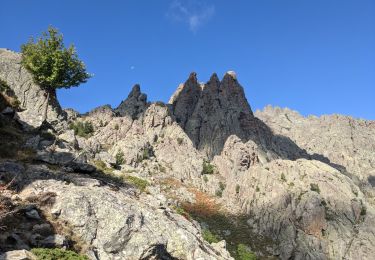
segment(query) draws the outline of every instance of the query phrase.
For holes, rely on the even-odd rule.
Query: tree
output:
[[[44,123],[47,119],[48,104],[51,96],[56,99],[56,89],[61,88],[68,88],[79,85],[86,82],[91,76],[90,74],[86,72],[85,64],[81,61],[78,58],[74,45],[70,45],[68,49],[65,47],[63,41],[63,35],[58,32],[58,30],[50,26],[48,32],[44,32],[36,41],[32,38],[25,44],[21,45],[22,55],[22,64],[32,75],[35,82],[47,91],[46,104],[43,119]]]

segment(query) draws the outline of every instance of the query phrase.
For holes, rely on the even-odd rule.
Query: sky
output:
[[[58,90],[58,98],[64,108],[70,107],[84,113],[99,105],[108,104],[115,108],[126,97],[134,84],[139,83],[150,101],[162,101],[167,102],[180,83],[184,82],[192,71],[197,72],[199,81],[206,82],[215,71],[220,79],[228,69],[236,71],[239,82],[244,87],[247,98],[253,110],[260,109],[269,104],[294,109],[305,115],[317,115],[337,113],[375,120],[375,0],[162,0],[95,0],[66,0],[62,1],[40,0],[2,0],[0,7],[0,46],[19,52],[21,44],[33,36],[37,37],[51,25],[63,32],[65,45],[74,44],[80,58],[86,63],[87,70],[94,75],[88,82],[76,88]]]

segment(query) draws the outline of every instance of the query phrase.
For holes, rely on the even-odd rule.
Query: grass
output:
[[[81,255],[69,250],[58,249],[56,248],[52,249],[44,248],[32,248],[31,252],[36,255],[38,260],[86,260],[90,259],[87,256]]]
[[[237,257],[234,259],[239,260],[256,260],[257,258],[255,254],[245,245],[243,244],[239,244],[237,247]]]
[[[312,183],[310,185],[310,190],[313,191],[314,191],[320,194],[320,189],[318,184]]]
[[[133,176],[125,176],[124,179],[127,182],[131,184],[137,188],[142,192],[146,191],[146,188],[150,185],[149,182],[143,179]]]
[[[214,172],[214,165],[210,164],[210,162],[204,161],[202,166],[202,170],[201,174],[203,175],[208,174],[213,174]]]
[[[213,234],[209,229],[205,229],[202,231],[202,235],[205,240],[209,243],[216,243],[220,241],[221,240],[218,235]]]
[[[243,260],[247,258],[241,258],[239,257],[250,256],[241,252],[244,252],[243,247],[240,251],[240,255],[239,256],[238,247],[241,244],[246,245],[247,250],[245,250],[251,252],[247,247],[248,246],[257,251],[266,252],[268,247],[274,244],[272,240],[265,237],[260,237],[252,232],[251,227],[246,223],[250,216],[242,215],[234,215],[229,213],[225,213],[220,210],[220,205],[216,203],[215,199],[200,191],[191,189],[188,190],[195,194],[196,203],[190,203],[186,202],[181,205],[184,210],[191,216],[191,218],[201,223],[205,223],[208,229],[203,229],[203,235],[206,240],[210,242],[213,237],[217,240],[225,239],[227,242],[227,249],[235,259],[239,259]],[[230,235],[225,231],[230,231]],[[207,232],[209,231],[212,235],[212,236]],[[254,258],[248,258],[249,259],[256,259]]]

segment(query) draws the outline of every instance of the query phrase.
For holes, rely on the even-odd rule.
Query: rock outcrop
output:
[[[32,149],[32,161],[15,157],[0,160],[0,186],[9,183],[15,177],[11,186],[15,194],[6,195],[6,201],[34,202],[34,208],[26,211],[24,218],[45,217],[55,226],[61,226],[51,236],[64,236],[71,244],[80,245],[80,250],[92,259],[231,259],[224,241],[213,243],[224,238],[233,257],[238,257],[238,246],[250,249],[259,256],[283,259],[372,259],[375,254],[375,199],[375,138],[374,122],[340,116],[304,117],[290,110],[269,108],[253,113],[234,72],[227,72],[220,82],[215,73],[206,84],[199,83],[194,72],[178,89],[167,104],[147,101],[147,96],[141,92],[139,85],[135,85],[128,97],[114,110],[108,104],[83,115],[67,109],[67,122],[91,124],[90,132],[83,134],[67,129],[57,134],[41,132],[26,134],[18,130],[15,139],[24,135],[25,142],[18,149]],[[53,194],[53,202],[39,204],[45,194]],[[13,76],[3,78],[15,86],[21,86]],[[21,236],[20,243],[28,244],[30,236]],[[2,51],[0,55],[12,56],[16,54]],[[4,239],[15,232],[9,228]],[[66,228],[75,235],[71,237],[66,236]],[[37,222],[36,230],[45,223]],[[6,250],[23,249],[10,246]]]
[[[47,95],[45,90],[42,89],[39,85],[35,84],[30,74],[21,64],[21,54],[4,49],[0,49],[0,79],[4,80],[17,97],[20,102],[20,109],[24,111],[18,113],[19,121],[27,124],[33,127],[38,127],[41,125],[43,118],[43,114],[46,104],[46,99]],[[50,99],[49,105],[47,113],[48,121],[52,124],[57,124],[64,120],[66,116],[60,106],[58,101],[54,95]]]
[[[227,138],[231,135],[235,135],[244,140],[251,139],[260,144],[267,133],[261,136],[263,130],[257,120],[253,115],[252,111],[245,97],[243,89],[237,80],[234,72],[228,72],[220,82],[216,74],[212,75],[209,81],[205,84],[198,83],[195,73],[192,73],[187,81],[179,86],[178,90],[174,93],[169,102],[173,107],[173,112],[177,121],[187,134],[198,150],[202,151],[210,158],[220,153]]]

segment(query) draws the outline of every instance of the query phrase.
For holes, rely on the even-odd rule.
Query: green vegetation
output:
[[[204,161],[203,164],[202,172],[201,173],[202,175],[209,174],[213,174],[214,172],[214,165],[210,164],[210,162]]]
[[[367,212],[367,211],[366,207],[362,205],[361,211],[360,214],[361,216],[365,216]]]
[[[85,82],[92,76],[86,72],[85,64],[79,59],[74,46],[72,44],[68,49],[64,46],[62,34],[59,34],[58,30],[52,27],[48,27],[48,33],[44,32],[36,41],[32,38],[25,44],[21,45],[22,59],[22,65],[32,74],[34,81],[47,91],[47,101],[44,116],[44,122],[47,118],[47,110],[50,97],[56,98],[56,89],[61,88],[68,88],[79,85]]]
[[[241,185],[237,184],[235,190],[236,188],[236,193],[239,194],[240,190],[240,186]]]
[[[77,135],[86,138],[90,137],[91,135],[94,131],[93,124],[92,126],[91,122],[83,122],[77,121],[79,122],[71,123],[69,127],[69,128],[74,130],[75,135]]]
[[[318,185],[318,184],[311,183],[310,186],[310,190],[313,191],[314,191],[320,194],[320,189]]]
[[[259,186],[256,186],[256,190],[254,191],[259,192],[260,190]]]
[[[9,86],[8,85],[4,80],[0,79],[0,92],[3,92],[9,89]]]
[[[127,183],[128,182],[137,188],[142,192],[144,192],[149,185],[148,181],[145,180],[134,176],[125,176],[124,179]]]
[[[183,142],[183,138],[179,138],[181,137],[177,138],[177,142],[180,146]]]
[[[237,260],[256,260],[256,256],[246,245],[242,244],[238,244],[237,249],[237,256],[234,258]]]
[[[153,147],[145,147],[142,153],[142,155],[137,155],[138,157],[137,156],[137,161],[138,163],[143,161],[144,160],[150,159],[150,158],[154,156],[154,152],[152,148]]]
[[[191,218],[188,212],[185,211],[184,208],[180,207],[175,207],[176,213],[181,215],[185,217],[185,218],[189,220],[190,218],[191,220]]]
[[[58,249],[56,248],[52,249],[44,248],[32,248],[31,252],[36,255],[38,260],[86,260],[90,259],[87,256],[81,255],[69,250]]]
[[[219,183],[219,188],[216,190],[215,195],[219,197],[222,197],[223,191],[225,190],[226,186],[224,183],[220,182]]]
[[[122,151],[118,151],[115,157],[117,167],[118,166],[119,166],[125,163],[124,154]]]
[[[284,173],[282,173],[281,176],[281,180],[282,182],[286,182],[287,181]]]
[[[205,174],[203,177],[204,182],[207,183],[208,182],[208,178]]]
[[[220,241],[220,238],[216,235],[212,233],[209,229],[204,229],[202,232],[203,237],[207,242],[212,243],[216,243]]]
[[[117,124],[115,124],[115,130],[119,130],[119,125]]]
[[[108,175],[112,175],[114,170],[112,168],[108,168],[106,164],[104,164],[106,163],[100,160],[94,160],[93,163],[96,168],[103,173]]]

